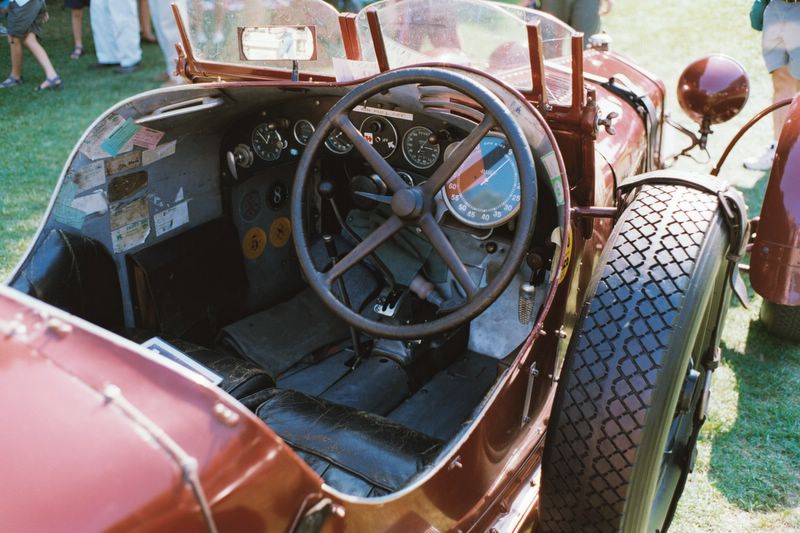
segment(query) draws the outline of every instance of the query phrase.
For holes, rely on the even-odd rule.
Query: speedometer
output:
[[[463,223],[474,227],[485,228],[498,226],[506,222],[516,214],[520,205],[520,187],[519,174],[512,151],[504,139],[496,137],[485,137],[466,159],[446,185],[444,189],[444,200],[452,214]]]
[[[428,141],[433,134],[433,131],[423,126],[417,126],[408,130],[403,137],[403,155],[410,164],[419,169],[427,169],[435,165],[438,160],[440,153],[440,146],[437,144],[432,144]]]

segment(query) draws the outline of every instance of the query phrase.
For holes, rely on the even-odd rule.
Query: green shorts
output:
[[[45,0],[28,0],[30,1],[21,7],[14,0],[10,4],[6,24],[9,36],[23,38],[29,33],[40,34],[46,11]]]

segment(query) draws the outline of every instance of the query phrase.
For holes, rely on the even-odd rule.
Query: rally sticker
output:
[[[129,197],[145,189],[148,184],[148,177],[147,172],[141,171],[114,178],[109,181],[108,190],[108,197],[110,202],[116,202]]]
[[[291,224],[288,218],[284,217],[280,217],[273,222],[270,227],[269,237],[272,245],[277,248],[280,248],[284,246],[289,242],[291,235]]]
[[[110,211],[111,238],[114,252],[121,253],[144,243],[150,234],[149,209],[147,198],[143,197],[126,204],[116,204],[111,206]]]
[[[111,155],[115,156],[121,153],[129,151],[132,146],[131,142],[133,138],[137,133],[141,127],[136,124],[132,119],[128,119],[111,135],[107,139],[101,143],[101,148]]]
[[[183,201],[176,205],[166,209],[154,215],[154,221],[157,237],[182,226],[189,222],[189,218],[188,201]]]
[[[175,154],[176,148],[176,141],[174,140],[165,144],[158,146],[154,149],[148,150],[142,153],[142,165],[146,166],[165,158]]]
[[[362,105],[359,105],[353,108],[353,111],[357,112],[383,116],[402,120],[413,121],[414,117],[412,113],[409,113]]]
[[[105,171],[107,175],[111,175],[120,173],[139,168],[142,166],[142,152],[137,151],[124,154],[114,158],[105,161]]]
[[[118,129],[125,123],[125,119],[120,116],[115,114],[111,114],[98,123],[87,137],[78,150],[92,160],[96,160],[112,155],[105,151],[101,145]]]
[[[244,254],[247,259],[256,259],[264,253],[267,245],[267,234],[261,227],[254,227],[249,230],[246,233],[243,240],[243,250]]]
[[[77,192],[81,193],[103,185],[106,179],[105,166],[103,161],[97,161],[86,165],[74,172],[73,176],[73,180],[77,186]]]

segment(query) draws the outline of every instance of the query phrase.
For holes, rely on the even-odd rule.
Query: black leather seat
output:
[[[255,395],[263,401],[254,412],[299,453],[302,458],[331,486],[343,492],[358,496],[379,496],[399,490],[437,457],[443,442],[376,415],[322,400],[299,392],[283,389],[271,389]]]

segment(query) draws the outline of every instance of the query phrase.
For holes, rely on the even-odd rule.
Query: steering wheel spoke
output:
[[[495,120],[491,115],[486,114],[481,122],[476,127],[456,148],[453,152],[421,187],[428,197],[433,197],[443,187],[456,172],[480,142],[491,130],[495,125]]]
[[[468,296],[468,300],[472,300],[479,290],[459,256],[442,229],[431,215],[427,215],[422,218],[419,223],[422,230],[435,250],[445,262],[448,267],[456,279]]]
[[[387,241],[405,226],[403,222],[398,216],[391,216],[390,218],[370,234],[346,255],[335,264],[323,277],[327,286],[331,287],[333,282],[358,263],[367,257],[382,244]]]
[[[347,115],[343,113],[334,117],[334,122],[360,153],[386,184],[393,192],[408,188],[409,186],[366,139],[355,126]]]

